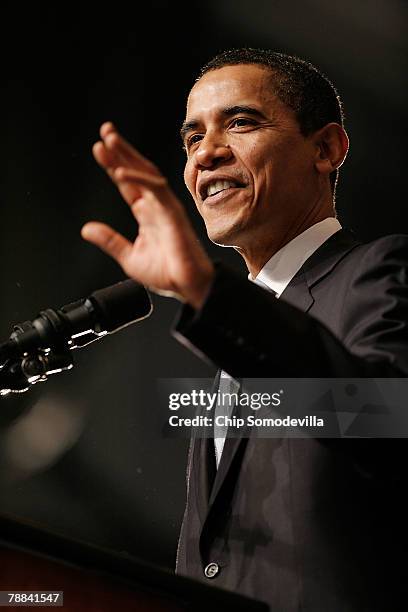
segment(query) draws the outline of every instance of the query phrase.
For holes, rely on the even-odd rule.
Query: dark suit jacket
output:
[[[403,439],[256,439],[249,437],[227,439],[218,472],[215,468],[213,440],[192,439],[187,470],[187,503],[179,544],[177,572],[264,600],[273,612],[353,612],[394,611],[407,608],[406,586],[408,569],[407,526],[408,517],[405,493],[407,488],[408,446]],[[390,236],[363,245],[344,229],[331,237],[302,267],[279,299],[219,265],[208,300],[198,313],[185,306],[173,333],[234,377],[407,377],[408,369],[408,236]],[[211,561],[218,562],[221,571],[212,580],[205,577],[202,569]]]

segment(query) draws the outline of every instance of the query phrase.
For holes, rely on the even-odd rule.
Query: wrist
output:
[[[214,265],[209,261],[207,266],[202,271],[200,275],[200,279],[198,283],[194,283],[194,285],[189,293],[187,297],[187,301],[195,310],[199,310],[203,305],[210,291],[213,280],[215,274]]]

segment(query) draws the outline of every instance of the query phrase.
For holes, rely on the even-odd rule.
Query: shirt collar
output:
[[[307,259],[332,235],[341,229],[339,221],[333,217],[329,217],[320,222],[313,225],[297,236],[284,246],[269,259],[255,279],[249,273],[248,278],[257,284],[265,286],[275,292],[278,298]]]

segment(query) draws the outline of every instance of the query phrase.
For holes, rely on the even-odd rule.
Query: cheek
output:
[[[269,152],[262,155],[254,155],[252,159],[252,170],[253,174],[255,191],[259,194],[269,190],[272,183],[275,183],[277,179],[277,165],[271,152]]]
[[[191,168],[191,163],[187,162],[184,171],[184,181],[187,188],[193,197],[195,196],[196,173],[194,172],[192,166]]]

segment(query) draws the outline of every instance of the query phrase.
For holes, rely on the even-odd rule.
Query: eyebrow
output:
[[[237,105],[233,105],[235,106],[226,107],[220,111],[223,117],[230,117],[239,114],[245,114],[255,116],[259,118],[265,118],[264,114],[259,110],[253,107],[249,106]],[[183,143],[188,132],[197,129],[200,123],[198,120],[193,119],[189,121],[184,121],[180,130],[180,135]]]

